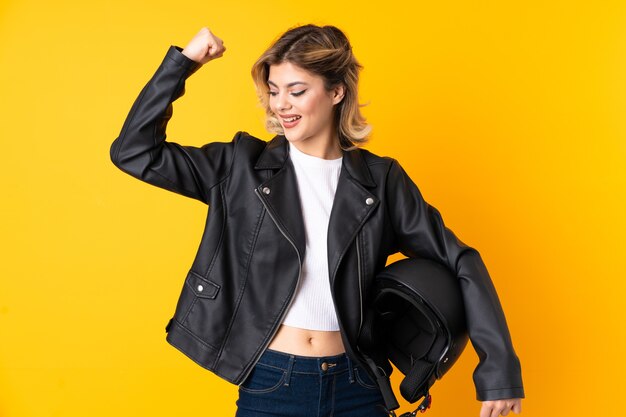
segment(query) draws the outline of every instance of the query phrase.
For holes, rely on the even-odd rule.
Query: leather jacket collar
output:
[[[331,286],[334,282],[335,274],[341,259],[359,229],[379,204],[379,198],[365,187],[376,187],[361,148],[350,151],[343,150],[343,160],[334,201],[330,216],[328,230],[328,262]],[[272,176],[260,184],[257,194],[272,208],[278,222],[283,224],[287,234],[292,238],[303,260],[305,251],[305,231],[299,198],[285,198],[285,196],[298,196],[297,182],[291,161],[288,157],[288,141],[284,135],[277,135],[269,142],[259,156],[254,167],[256,169],[279,169]]]
[[[265,148],[259,156],[254,167],[256,169],[280,169],[284,164],[287,159],[289,152],[289,143],[284,135],[277,135],[268,142]],[[343,156],[343,161],[342,168],[345,167],[350,175],[360,183],[365,186],[370,187],[376,186],[361,150],[357,149],[350,151],[342,150]]]

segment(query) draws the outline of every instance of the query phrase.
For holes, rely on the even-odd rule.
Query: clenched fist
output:
[[[223,41],[212,33],[207,27],[202,27],[200,30],[192,39],[183,50],[182,53],[189,58],[199,63],[204,64],[211,60],[221,57],[226,49],[224,46]]]

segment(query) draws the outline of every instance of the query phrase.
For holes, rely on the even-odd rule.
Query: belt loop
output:
[[[348,369],[349,382],[352,383],[354,382],[354,378],[352,362],[348,354],[346,352],[346,356]]]
[[[285,381],[284,385],[289,387],[291,375],[293,367],[294,362],[295,360],[295,356],[291,354],[290,353],[289,358],[288,367],[286,371]]]

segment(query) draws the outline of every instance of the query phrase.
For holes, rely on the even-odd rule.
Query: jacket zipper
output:
[[[358,277],[359,290],[360,310],[360,321],[358,330],[357,335],[357,343],[358,341],[363,321],[363,300],[362,291],[361,262],[359,246],[359,238],[360,234],[357,232],[356,239],[357,265]]]
[[[361,356],[366,360],[366,355],[362,352],[358,343],[363,322],[363,315],[364,317],[363,308],[362,281],[361,262],[359,244],[359,239],[360,233],[357,233],[356,238],[357,265],[358,276],[359,290],[360,312],[360,320],[359,327],[357,332],[356,345],[356,349]]]
[[[298,276],[295,288],[291,294],[289,303],[282,313],[280,319],[278,321],[278,325],[273,328],[270,335],[260,351],[261,353],[255,358],[253,363],[246,372],[241,381],[238,385],[241,385],[245,380],[259,360],[262,353],[272,340],[284,317],[293,302],[295,293],[299,286],[301,274],[301,259],[300,254],[295,244],[287,235],[280,226],[266,205],[263,199],[258,192],[258,189],[254,188],[255,193],[261,201],[265,209],[281,232],[294,248],[298,256],[298,263],[299,267]]]

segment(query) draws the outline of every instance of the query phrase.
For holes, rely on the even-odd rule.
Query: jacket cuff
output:
[[[199,69],[203,65],[198,62],[191,59],[182,53],[183,48],[171,44],[166,54],[166,60],[170,59],[176,63],[180,67],[186,70],[186,77],[188,77]]]
[[[495,389],[484,390],[480,390],[476,391],[476,396],[477,400],[482,401],[486,401],[503,399],[520,398],[525,398],[524,390],[523,387],[515,387],[511,388]]]

